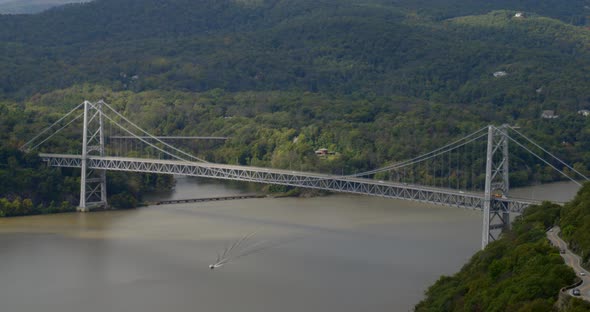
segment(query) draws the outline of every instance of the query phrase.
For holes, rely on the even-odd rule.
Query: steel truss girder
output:
[[[416,201],[447,206],[471,209],[483,209],[484,195],[460,192],[452,190],[397,183],[381,182],[370,179],[356,178],[317,174],[308,174],[300,172],[241,166],[235,166],[172,160],[157,160],[133,158],[89,156],[86,159],[88,169],[152,173],[180,175],[273,184],[340,192]],[[74,155],[40,154],[41,158],[51,166],[81,168],[81,155]],[[519,213],[534,202],[518,201],[505,198],[493,198],[492,203],[493,211],[498,209]]]

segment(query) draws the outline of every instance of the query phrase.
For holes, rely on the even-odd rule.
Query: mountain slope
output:
[[[558,0],[496,0],[492,1],[478,0],[392,0],[390,1],[383,1],[417,11],[421,14],[427,15],[437,20],[441,20],[461,16],[483,14],[495,10],[506,10],[519,11],[529,13],[533,13],[558,19],[576,25],[583,25],[588,23],[587,15],[590,10],[588,0],[572,0],[567,2]]]
[[[560,289],[573,284],[575,277],[573,270],[565,265],[556,248],[551,246],[545,235],[546,228],[552,226],[559,216],[561,207],[555,204],[545,203],[538,206],[531,206],[512,225],[513,229],[498,240],[490,244],[483,250],[474,255],[468,263],[456,275],[449,277],[441,277],[426,293],[426,298],[416,306],[416,311],[558,311],[553,305],[557,302]],[[577,300],[562,308],[559,311],[586,311],[590,305],[584,302]],[[587,197],[588,186],[577,195]]]
[[[279,133],[303,133],[305,127],[318,127],[311,133],[305,154],[322,144],[337,144],[343,151],[342,163],[330,165],[314,163],[313,157],[301,156],[302,161],[334,169],[339,166],[351,171],[379,165],[449,141],[451,137],[476,129],[487,123],[508,123],[526,125],[541,142],[560,149],[554,153],[587,170],[590,163],[590,153],[587,147],[590,136],[590,121],[576,114],[578,110],[590,107],[590,67],[589,30],[562,21],[580,5],[577,1],[561,4],[559,20],[534,14],[536,8],[558,7],[556,1],[522,2],[527,13],[525,18],[516,18],[512,9],[439,20],[427,11],[416,10],[410,3],[372,0],[268,0],[264,1],[210,0],[100,0],[86,4],[71,4],[31,16],[0,16],[0,94],[8,101],[40,103],[39,98],[45,98],[44,105],[56,105],[61,94],[78,99],[83,94],[99,97],[112,96],[115,102],[122,93],[131,100],[139,99],[147,107],[172,105],[191,107],[205,100],[204,119],[183,108],[168,110],[169,120],[160,124],[151,122],[153,111],[146,112],[150,128],[167,133],[188,133],[196,129],[239,137],[240,130],[256,134],[227,144],[225,153],[215,152],[220,161],[247,164],[258,161],[285,164],[278,155],[288,149],[290,138]],[[532,178],[531,165],[521,160],[522,183],[531,179],[547,181],[554,177],[546,172]],[[480,1],[453,1],[463,12],[474,13],[488,7]],[[541,110],[554,110],[564,118],[548,121],[539,119]],[[422,1],[425,8],[441,7],[439,0]],[[102,94],[91,92],[72,95],[80,89],[104,90]],[[270,132],[279,137],[280,144],[264,137]],[[239,124],[225,120],[228,116],[241,117]],[[268,147],[255,152],[254,141]],[[492,73],[504,71],[506,76],[496,77]],[[410,143],[398,137],[410,134]],[[508,9],[515,6],[502,0]]]
[[[587,30],[542,17],[532,16],[522,20],[514,20],[512,11],[498,11],[486,15],[436,22],[406,13],[406,8],[348,1],[266,1],[258,5],[247,5],[230,1],[103,0],[83,5],[71,5],[32,16],[0,17],[0,30],[4,93],[24,95],[64,87],[84,81],[107,83],[115,87],[128,84],[121,74],[140,77],[135,90],[164,88],[198,91],[220,88],[237,91],[250,90],[292,90],[349,94],[354,92],[409,96],[446,103],[475,103],[522,106],[535,102],[546,108],[556,108],[563,103],[573,110],[588,103],[587,70],[590,65]],[[510,75],[505,79],[494,79],[491,73],[507,69]],[[533,91],[540,88],[546,91],[541,97]],[[498,27],[483,26],[490,22],[504,26]]]

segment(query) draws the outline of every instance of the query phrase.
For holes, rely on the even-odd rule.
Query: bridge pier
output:
[[[504,203],[498,200],[493,200],[496,198],[507,198],[509,187],[509,167],[508,144],[508,137],[506,133],[508,125],[505,124],[500,127],[488,126],[488,138],[486,158],[486,173],[483,213],[482,250],[486,247],[489,242],[497,239],[502,231],[510,230],[510,210]],[[496,232],[500,229],[500,233]]]
[[[104,126],[102,108],[103,100],[96,103],[92,103],[88,101],[84,101],[83,130],[83,137],[81,160],[80,202],[77,212],[88,212],[91,207],[107,207],[106,176],[106,170],[101,170],[88,168],[87,163],[88,156],[105,156],[105,147],[104,134],[103,130]]]

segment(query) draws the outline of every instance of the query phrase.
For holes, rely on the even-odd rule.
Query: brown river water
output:
[[[153,206],[133,210],[51,215],[0,219],[0,311],[143,311],[257,311],[407,311],[422,298],[424,290],[442,275],[455,273],[480,247],[481,212],[364,196],[334,195],[314,198],[268,198]],[[230,186],[217,182],[180,178],[174,192],[167,194],[152,194],[153,198],[170,199],[224,196],[247,192],[246,186]],[[249,234],[253,235],[236,249],[257,250],[238,258],[212,271],[208,267],[225,248]],[[573,196],[575,188],[563,183],[545,187],[535,187],[514,191],[521,196],[556,194],[556,200]]]

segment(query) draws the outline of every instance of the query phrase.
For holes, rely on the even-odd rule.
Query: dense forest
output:
[[[74,211],[79,201],[80,179],[80,171],[67,168],[59,169],[49,168],[35,154],[26,154],[16,149],[4,147],[0,147],[0,187],[2,191],[0,199],[0,217],[6,217]],[[132,208],[137,206],[140,202],[144,193],[158,189],[167,189],[173,186],[174,181],[171,176],[161,176],[153,174],[125,174],[109,172],[107,176],[107,187],[109,194],[109,206],[113,208]]]
[[[226,142],[198,143],[193,151],[208,161],[337,173],[352,173],[371,169],[426,152],[488,124],[512,124],[586,175],[590,169],[590,118],[577,113],[590,107],[590,34],[584,1],[506,1],[458,0],[449,1],[319,0],[99,0],[88,3],[63,5],[35,15],[0,15],[0,99],[2,147],[14,154],[17,148],[81,101],[103,99],[155,135],[209,135],[230,137]],[[560,176],[516,151],[512,186],[557,180]],[[25,199],[31,191],[16,194],[13,189],[0,189],[0,197]],[[321,147],[336,152],[336,157],[320,159],[313,152]],[[541,119],[542,110],[553,110],[560,118]],[[62,136],[60,146],[80,144]],[[139,199],[121,195],[122,202],[131,203]],[[37,162],[24,161],[21,165],[36,168]],[[55,202],[76,198],[70,195]],[[19,161],[30,156],[14,156]]]
[[[19,106],[12,106],[0,104],[0,217],[74,211],[79,202],[80,180],[80,170],[67,168],[50,168],[34,153],[25,153],[19,149],[21,142],[15,138],[15,133],[34,125],[39,112],[28,111]],[[114,172],[109,172],[107,178],[107,188],[110,196],[109,203],[113,208],[127,208],[136,207],[140,202],[144,193],[151,190],[171,188],[174,182],[171,176],[161,176],[150,174],[126,174]]]
[[[103,1],[82,5],[73,5],[32,16],[5,16],[0,19],[0,39],[3,43],[1,85],[5,94],[23,99],[37,93],[67,87],[80,82],[100,83],[116,90],[176,90],[201,92],[218,88],[228,92],[251,91],[290,91],[368,97],[404,96],[448,105],[489,106],[487,110],[500,110],[503,118],[512,119],[538,117],[541,109],[561,109],[572,112],[587,105],[588,89],[583,69],[588,67],[588,29],[533,14],[523,19],[513,18],[514,11],[495,11],[482,15],[436,21],[392,5],[338,1],[266,1],[257,6],[224,1]],[[507,77],[496,79],[492,74],[497,71],[507,71]]]
[[[579,255],[581,255],[583,264],[586,268],[590,268],[590,184],[587,183],[581,192],[577,195],[575,199],[564,206],[561,213],[560,224],[563,228],[563,237],[568,243],[571,248]]]
[[[589,311],[590,304],[574,297],[557,305],[559,290],[574,283],[575,277],[574,271],[564,264],[558,249],[552,246],[546,236],[547,228],[559,223],[570,230],[563,233],[571,246],[579,246],[577,251],[586,256],[590,250],[590,238],[587,231],[590,224],[587,210],[590,208],[590,183],[587,183],[579,192],[574,200],[563,207],[546,202],[538,206],[532,206],[512,223],[512,230],[504,234],[502,238],[489,244],[484,250],[476,253],[466,265],[455,275],[441,277],[426,293],[426,298],[416,306],[416,311]],[[582,217],[582,210],[586,210]],[[575,238],[571,235],[575,232]]]
[[[78,204],[79,170],[47,168],[34,153],[22,153],[18,147],[82,101],[102,99],[155,135],[225,136],[228,141],[195,143],[191,151],[208,161],[345,174],[369,170],[431,150],[489,124],[512,124],[586,175],[590,172],[590,118],[578,112],[590,109],[590,4],[585,0],[517,0],[107,0],[98,0],[87,3],[63,5],[34,15],[0,15],[0,217],[71,211]],[[457,275],[439,279],[416,309],[420,311],[545,311],[554,309],[560,287],[573,283],[575,275],[545,238],[545,228],[560,223],[564,239],[590,264],[590,187],[587,183],[574,200],[562,207],[548,203],[530,208],[515,222],[511,231],[476,255]],[[113,207],[136,207],[145,191],[174,186],[170,176],[109,173],[107,187]],[[511,186],[553,181],[562,177],[515,149]],[[76,147],[73,129],[46,146]],[[559,307],[563,311],[581,311],[589,308],[577,299]],[[321,147],[335,152],[334,157],[320,158],[313,152]],[[558,118],[540,118],[544,110],[552,110]]]

